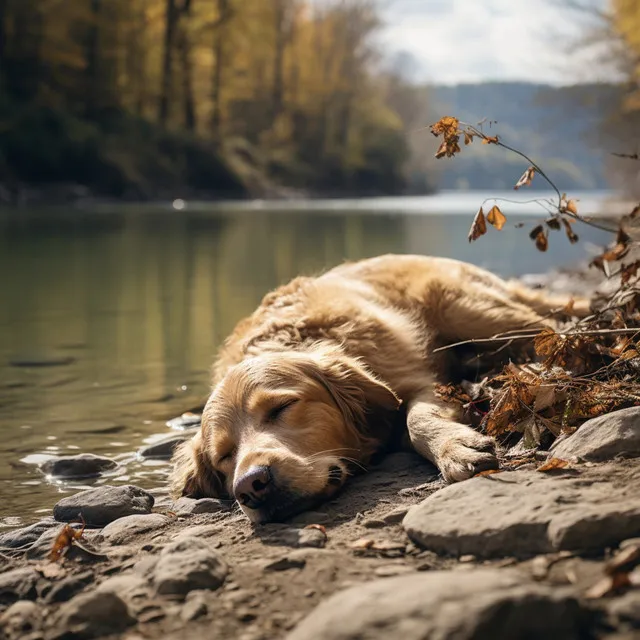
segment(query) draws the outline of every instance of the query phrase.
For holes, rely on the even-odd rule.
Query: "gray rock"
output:
[[[195,499],[184,497],[180,497],[173,505],[171,510],[179,516],[185,516],[206,513],[215,513],[223,511],[228,511],[233,507],[231,501],[224,501],[213,498],[207,498]]]
[[[173,538],[173,540],[178,540],[187,537],[206,538],[210,538],[220,533],[221,529],[221,525],[209,524],[204,524],[202,525],[198,525],[180,530]]]
[[[200,592],[191,592],[181,611],[180,616],[182,620],[186,622],[194,620],[208,613],[208,606],[204,595]]]
[[[617,456],[626,457],[635,457],[640,456],[640,407],[632,407],[604,415],[587,421],[572,435],[557,443],[552,449],[550,455],[562,459],[571,459],[575,458],[588,461],[600,461],[612,459]]]
[[[327,540],[327,536],[322,530],[315,528],[299,528],[291,527],[275,524],[268,524],[263,527],[260,536],[265,544],[287,546],[297,548],[306,547],[323,548]]]
[[[640,530],[640,496],[635,487],[606,481],[591,482],[572,477],[555,478],[533,471],[516,471],[485,477],[478,477],[446,487],[410,509],[402,524],[412,541],[427,549],[440,553],[455,555],[471,554],[481,558],[510,556],[525,557],[561,550],[594,551],[615,545]]]
[[[70,576],[54,584],[51,589],[47,594],[45,600],[47,603],[66,602],[83,590],[88,585],[92,583],[94,579],[94,574],[91,570],[82,573]]]
[[[175,436],[140,448],[137,453],[138,457],[145,459],[167,460],[172,457],[178,445],[185,441],[192,434],[186,434],[181,436]]]
[[[166,425],[172,429],[181,430],[194,429],[200,426],[201,422],[201,415],[189,412],[185,412],[180,416],[167,421]]]
[[[125,602],[115,593],[108,591],[95,591],[87,594],[81,594],[61,606],[55,619],[55,627],[61,630],[63,636],[87,640],[105,635],[112,635],[123,631],[135,623],[135,619],[131,614]]]
[[[154,503],[154,499],[152,495],[140,488],[130,485],[122,486],[103,486],[88,490],[79,493],[62,499],[54,506],[54,518],[59,521],[69,522],[78,519],[81,515],[89,526],[104,526],[115,520],[129,515],[150,513]]]
[[[24,567],[5,572],[0,574],[0,603],[6,604],[15,602],[19,600],[32,600],[37,597],[36,586],[39,579],[39,574],[33,569],[29,567]]]
[[[39,607],[34,602],[25,600],[19,600],[10,606],[0,617],[0,627],[7,636],[22,637],[35,629],[40,625],[41,617],[41,612]]]
[[[126,601],[147,591],[147,580],[142,576],[134,574],[126,574],[122,575],[117,575],[109,578],[103,582],[97,587],[96,592],[101,593],[109,592],[117,594]]]
[[[197,538],[184,538],[181,540],[175,541],[164,547],[153,570],[152,579],[158,594],[175,596],[184,598],[188,593],[194,590],[215,590],[222,585],[228,572],[227,566],[224,562],[208,543]]]
[[[49,460],[40,465],[40,470],[44,473],[53,477],[71,479],[96,477],[101,475],[105,471],[112,470],[118,466],[116,462],[106,457],[86,453],[73,456],[61,457]]]
[[[52,518],[48,518],[29,526],[7,532],[0,535],[0,547],[15,549],[16,548],[26,547],[34,543],[41,537],[43,533],[53,528],[57,528],[61,525]]]
[[[116,546],[128,541],[131,537],[145,533],[165,526],[170,522],[170,518],[160,514],[152,513],[150,514],[125,516],[114,521],[107,525],[101,532],[105,540]]]
[[[338,593],[323,602],[288,635],[286,640],[387,640],[391,638],[414,640],[454,638],[458,640],[536,638],[567,640],[589,637],[590,613],[582,608],[575,598],[565,590],[525,582],[522,575],[510,570],[479,569],[462,572],[438,571],[378,580],[365,585],[359,585]]]
[[[401,506],[383,515],[382,518],[385,524],[389,525],[401,523],[404,518],[409,510],[409,506]]]
[[[302,558],[284,557],[277,560],[269,562],[264,566],[264,571],[269,572],[278,572],[287,571],[293,569],[303,569],[306,565],[306,560]]]

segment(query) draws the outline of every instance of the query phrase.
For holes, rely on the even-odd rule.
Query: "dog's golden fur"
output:
[[[407,430],[413,449],[436,464],[447,481],[458,481],[496,464],[491,439],[458,422],[456,413],[436,397],[433,385],[442,373],[432,348],[447,342],[488,337],[512,330],[541,328],[549,322],[546,318],[566,305],[568,298],[553,298],[501,279],[477,267],[450,259],[389,255],[338,267],[317,278],[301,277],[267,295],[253,315],[240,322],[222,348],[214,368],[214,389],[204,410],[201,431],[176,452],[172,484],[174,492],[195,497],[237,495],[239,480],[256,468],[269,468],[270,500],[242,507],[254,522],[280,519],[336,492],[346,479],[352,466],[366,466],[372,455],[390,440],[398,423]],[[589,311],[586,301],[576,301],[572,313],[582,316]]]

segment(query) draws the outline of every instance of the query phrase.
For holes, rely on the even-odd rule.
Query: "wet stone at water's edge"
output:
[[[103,486],[88,490],[62,499],[54,506],[54,516],[56,520],[68,522],[83,518],[88,526],[104,526],[119,518],[130,515],[150,513],[154,503],[153,495],[140,488],[131,485],[117,486]]]
[[[69,479],[88,478],[100,476],[104,471],[109,471],[114,469],[119,465],[115,461],[103,456],[99,456],[87,453],[71,456],[54,458],[43,463],[39,467],[42,472],[55,478]]]

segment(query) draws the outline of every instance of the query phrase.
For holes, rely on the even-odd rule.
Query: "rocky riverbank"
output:
[[[566,467],[539,472],[544,458],[519,468],[444,487],[433,467],[413,453],[394,453],[370,473],[357,478],[339,498],[286,524],[253,528],[233,504],[213,499],[172,501],[131,486],[102,486],[61,499],[43,522],[1,535],[0,603],[3,638],[20,640],[114,637],[136,640],[146,638],[339,639],[406,637],[509,638],[638,638],[640,622],[640,457],[640,415],[639,406],[586,423],[547,455],[568,461]],[[82,518],[88,524],[82,537],[72,543],[58,562],[48,559],[64,524]]]
[[[511,640],[519,638],[600,638],[626,640],[640,637],[640,407],[633,407],[586,421],[575,433],[557,439],[550,451],[539,451],[514,465],[514,452],[501,452],[504,470],[445,487],[433,466],[412,452],[393,453],[367,474],[355,478],[337,499],[284,523],[253,528],[234,503],[212,499],[172,501],[163,487],[150,492],[135,486],[99,486],[61,499],[43,521],[0,535],[0,637],[15,640],[61,640],[101,638],[184,640],[216,637],[249,640],[329,640],[453,638]],[[108,474],[111,460],[85,454],[47,462],[42,471],[60,480]],[[138,451],[144,459],[168,460],[177,443],[194,432],[199,417],[189,412],[170,424],[184,431]],[[567,275],[550,279],[556,290],[584,289],[586,281]],[[87,524],[80,537],[79,517]]]

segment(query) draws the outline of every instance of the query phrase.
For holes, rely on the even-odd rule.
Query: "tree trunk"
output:
[[[6,28],[7,0],[0,0],[0,73],[3,78],[5,71],[6,40]]]
[[[93,20],[88,29],[86,48],[86,91],[85,114],[88,118],[93,118],[96,114],[98,106],[98,93],[100,89],[100,84],[98,67],[99,61],[99,37],[98,28],[99,16],[101,9],[101,0],[91,0],[91,9]]]
[[[275,121],[280,114],[283,108],[284,98],[284,53],[289,34],[289,9],[288,4],[289,0],[274,0],[274,18],[275,40],[275,49],[273,75],[272,108],[272,121]]]
[[[191,57],[191,46],[186,26],[182,25],[180,31],[178,46],[180,54],[180,60],[182,71],[182,93],[184,113],[184,126],[189,131],[195,131],[197,124],[196,107],[193,89],[193,67]]]
[[[159,121],[162,125],[166,125],[169,116],[173,79],[173,55],[178,19],[178,14],[176,6],[176,0],[167,0],[166,9],[166,19],[164,39],[164,49],[162,71],[162,81],[158,112],[158,117]]]
[[[222,74],[224,66],[224,44],[225,26],[231,16],[230,4],[229,0],[215,0],[217,5],[218,17],[215,29],[214,52],[214,59],[213,77],[211,98],[212,100],[212,107],[211,128],[214,138],[219,139],[221,134],[222,109],[221,105],[222,99]]]

